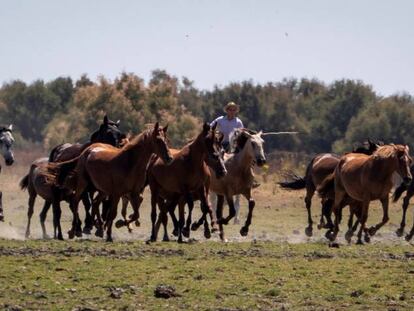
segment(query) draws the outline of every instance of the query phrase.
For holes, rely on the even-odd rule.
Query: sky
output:
[[[243,0],[207,0],[203,1],[165,0],[139,1],[113,0],[60,0],[0,0],[0,84],[17,78],[29,83],[37,79],[51,80],[60,76],[69,76],[77,80],[84,72],[92,79],[96,79],[100,74],[114,80],[122,71],[132,72],[148,81],[153,69],[163,69],[178,77],[187,76],[200,89],[212,89],[215,85],[224,86],[231,82],[250,80],[256,83],[278,82],[285,78],[316,78],[326,83],[339,79],[357,79],[371,85],[376,92],[384,96],[405,92],[414,95],[414,1],[356,0],[251,1]]]

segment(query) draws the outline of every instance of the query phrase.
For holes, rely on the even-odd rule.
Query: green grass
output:
[[[332,249],[321,243],[295,244],[267,242],[233,243],[226,244],[211,242],[180,245],[171,242],[146,245],[142,242],[120,242],[112,244],[89,241],[61,242],[47,241],[29,241],[25,242],[0,240],[1,263],[0,268],[0,300],[4,308],[8,305],[18,305],[25,309],[58,309],[71,310],[77,307],[88,307],[94,309],[124,309],[128,310],[143,309],[189,309],[214,310],[222,308],[247,310],[256,309],[323,309],[356,310],[396,308],[409,310],[414,308],[414,251],[412,246],[345,246],[338,249]],[[160,283],[174,286],[180,297],[165,299],[154,297],[154,290]],[[119,299],[110,297],[114,287],[122,293]]]

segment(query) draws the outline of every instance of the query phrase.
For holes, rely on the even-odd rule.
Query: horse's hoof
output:
[[[364,244],[360,238],[359,238],[356,243],[358,245],[364,245]]]
[[[204,236],[206,239],[210,239],[211,238],[211,234],[210,230],[205,230],[204,232]]]
[[[101,229],[97,229],[95,233],[95,236],[102,238],[103,238],[103,230]]]
[[[30,232],[26,232],[25,234],[25,238],[28,239],[30,238]]]
[[[162,241],[165,242],[169,242],[170,240],[168,236],[164,236]]]
[[[226,240],[224,234],[224,232],[221,232],[219,236],[220,236],[221,241],[225,242]]]
[[[152,240],[151,242],[151,239],[149,239],[144,242],[148,245],[151,244]]]
[[[331,230],[330,230],[325,233],[325,237],[330,241],[334,241],[336,237],[333,231]]]
[[[220,231],[218,230],[220,229],[216,227],[212,227],[212,229],[211,229],[213,233]]]
[[[84,233],[82,234],[90,235],[91,233],[92,228],[90,227],[84,227],[82,232]]]
[[[405,240],[408,242],[412,239],[413,235],[414,234],[408,234],[405,236]]]
[[[73,230],[69,230],[68,233],[68,237],[69,239],[73,239],[75,235]]]
[[[368,233],[370,236],[374,236],[375,235],[377,230],[376,229],[374,226],[372,226],[368,229]]]
[[[191,229],[193,231],[197,231],[199,227],[199,226],[195,221],[193,224],[192,222]]]
[[[351,243],[352,238],[353,234],[353,232],[351,231],[347,231],[345,235],[345,238],[348,243]]]
[[[109,237],[106,238],[106,242],[113,242],[113,241],[112,237],[107,236]]]
[[[174,229],[172,232],[173,236],[178,237],[178,230],[179,229],[175,228]]]
[[[370,236],[366,234],[365,236],[364,234],[364,239],[366,243],[370,243]]]
[[[311,227],[307,227],[305,230],[305,234],[309,237],[311,237],[313,234],[313,228]]]
[[[396,234],[398,237],[402,237],[404,233],[404,229],[403,228],[399,228],[398,230],[397,228]]]
[[[121,219],[120,219],[116,221],[115,226],[116,228],[120,228],[126,225],[126,224],[125,220]]]
[[[240,235],[244,237],[248,235],[248,230],[250,230],[246,227],[242,227],[240,230]]]
[[[183,237],[189,238],[190,236],[190,229],[189,231],[187,227],[182,229],[182,234],[185,236]]]
[[[140,222],[141,221],[137,220],[136,219],[135,224],[136,227],[140,227]]]
[[[82,237],[83,235],[81,230],[77,230],[75,233],[75,236],[78,237]]]

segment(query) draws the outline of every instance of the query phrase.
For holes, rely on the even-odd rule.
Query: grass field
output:
[[[3,169],[0,179],[6,221],[0,225],[0,308],[7,309],[104,310],[162,310],[167,309],[188,310],[275,310],[283,309],[324,310],[414,310],[414,247],[394,234],[401,217],[400,203],[391,205],[391,220],[372,240],[370,245],[359,246],[346,244],[342,238],[344,229],[340,234],[340,248],[329,248],[322,232],[314,228],[314,237],[308,239],[304,234],[306,216],[303,204],[304,191],[288,192],[276,188],[272,177],[254,192],[257,202],[249,236],[243,239],[238,233],[241,225],[230,225],[225,228],[229,243],[220,243],[216,235],[208,242],[202,236],[202,231],[193,233],[191,242],[179,246],[176,242],[148,244],[143,243],[149,235],[149,196],[146,192],[141,215],[142,225],[130,234],[124,229],[114,229],[114,243],[110,244],[93,237],[62,242],[38,240],[41,236],[38,217],[42,204],[41,199],[37,200],[35,214],[32,221],[32,239],[24,240],[28,194],[18,190],[18,182],[28,168],[17,166]],[[168,299],[154,297],[154,289],[161,284],[173,286],[178,296]],[[379,222],[382,212],[376,202],[370,209],[369,224]],[[63,227],[66,232],[72,220],[64,204]],[[317,221],[320,214],[317,196],[314,200],[314,220]],[[242,200],[242,222],[247,214],[246,202]],[[50,212],[47,227],[50,234],[52,229]],[[408,227],[412,222],[412,211],[409,210]]]

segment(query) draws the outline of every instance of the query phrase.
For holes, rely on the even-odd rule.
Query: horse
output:
[[[402,207],[403,211],[402,220],[400,226],[397,230],[396,232],[397,236],[401,237],[404,233],[404,230],[406,222],[406,214],[409,204],[411,198],[414,194],[414,183],[412,180],[407,186],[407,184],[403,182],[396,188],[394,193],[393,196],[393,202],[397,202],[398,200],[405,191],[407,193],[406,194],[403,200],[403,204]],[[410,231],[405,237],[406,240],[409,241],[411,240],[414,234],[414,222],[413,225]],[[414,174],[414,166],[413,164],[410,168],[410,171],[413,176]]]
[[[335,196],[333,208],[335,216],[335,222],[333,230],[329,230],[326,235],[331,241],[334,241],[339,231],[340,215],[340,205],[347,195],[352,199],[361,202],[358,218],[360,225],[358,236],[357,244],[363,244],[361,237],[363,231],[372,236],[389,220],[388,214],[389,194],[393,184],[392,179],[393,172],[397,172],[407,185],[412,180],[412,176],[410,172],[410,165],[412,161],[409,155],[409,147],[405,145],[390,145],[380,146],[372,155],[350,153],[341,157],[340,161],[336,167],[334,173],[328,176],[317,190],[323,195],[334,189]],[[367,229],[366,224],[368,213],[369,203],[374,200],[380,200],[383,208],[384,214],[381,222]]]
[[[184,198],[191,211],[193,207],[193,195],[195,192],[200,199],[205,227],[204,234],[206,238],[210,238],[210,232],[206,218],[206,214],[211,213],[211,209],[207,200],[209,179],[216,174],[218,179],[224,176],[227,172],[223,162],[221,142],[223,136],[218,137],[215,132],[216,124],[211,127],[208,123],[204,123],[203,128],[199,135],[192,141],[179,150],[174,152],[171,164],[167,165],[160,159],[156,159],[153,164],[149,166],[148,173],[148,181],[151,191],[151,214],[152,228],[150,241],[156,241],[159,228],[161,222],[165,222],[167,218],[167,212],[173,212],[173,210],[181,198]],[[189,228],[184,228],[184,206],[180,205],[178,225],[178,243],[183,242],[183,231],[189,231]],[[158,204],[160,211],[158,218],[156,213],[157,205]],[[214,172],[211,176],[209,166]]]
[[[8,126],[0,126],[0,149],[3,157],[7,166],[11,166],[14,162],[14,156],[13,152],[12,147],[15,141],[13,136],[12,133],[13,126],[11,124]],[[4,221],[4,217],[2,203],[2,193],[0,190],[0,221]],[[1,164],[0,166],[0,172],[1,170]]]
[[[261,138],[262,132],[258,133],[247,129],[237,129],[231,133],[230,138],[231,153],[224,155],[224,164],[228,173],[222,178],[218,178],[213,174],[211,174],[210,185],[210,191],[217,194],[217,205],[216,209],[217,221],[219,225],[220,237],[224,241],[224,234],[223,225],[227,225],[236,213],[233,198],[234,195],[241,194],[246,198],[249,203],[249,212],[245,223],[239,233],[245,237],[248,233],[252,218],[253,210],[255,205],[255,201],[252,197],[251,191],[253,186],[254,176],[252,169],[253,165],[263,166],[266,162],[266,158],[263,149],[264,140]],[[224,198],[226,198],[229,208],[229,215],[224,219],[222,213]],[[199,220],[192,229],[195,230],[200,223]]]
[[[120,146],[125,138],[125,136],[118,128],[119,122],[110,121],[106,115],[102,123],[97,131],[92,134],[89,142],[82,144],[77,143],[72,145],[68,143],[59,145],[52,149],[48,158],[41,158],[34,161],[31,166],[27,175],[21,180],[20,185],[22,190],[27,189],[29,194],[28,209],[28,221],[25,234],[26,238],[30,238],[30,229],[31,219],[37,194],[45,200],[43,208],[40,214],[40,220],[43,234],[43,238],[49,238],[46,232],[44,223],[49,209],[54,199],[54,192],[51,185],[47,184],[47,177],[41,168],[45,168],[48,162],[62,162],[73,158],[80,155],[83,150],[95,142],[101,142],[116,146]],[[82,193],[82,199],[85,209],[85,226],[82,233],[89,234],[93,226],[93,220],[89,212],[91,205],[88,192]],[[63,189],[62,193],[56,193],[56,200],[60,201],[63,200],[68,201],[71,195]],[[61,233],[57,236],[55,231],[55,238],[63,239]]]
[[[172,160],[166,141],[167,127],[161,128],[157,122],[152,129],[147,130],[140,134],[120,149],[106,144],[96,143],[86,148],[77,158],[61,163],[48,163],[48,170],[51,177],[49,182],[70,190],[74,192],[70,205],[74,218],[72,228],[69,232],[69,238],[73,238],[74,233],[79,230],[78,204],[82,194],[90,184],[98,191],[109,198],[110,205],[105,223],[108,242],[112,242],[112,224],[117,212],[117,204],[122,196],[131,194],[131,201],[134,211],[139,209],[142,198],[141,193],[145,185],[147,165],[153,153],[157,154],[168,165]],[[98,226],[103,225],[98,212],[97,217]]]
[[[307,211],[308,225],[305,229],[305,234],[309,237],[313,235],[313,223],[311,210],[312,198],[317,188],[327,176],[333,173],[340,160],[340,156],[333,153],[323,153],[313,157],[306,168],[306,172],[304,177],[293,175],[292,181],[286,182],[279,182],[278,184],[285,189],[295,190],[306,189],[305,202],[305,206]],[[321,200],[322,211],[320,221],[318,225],[318,229],[325,228],[333,228],[333,223],[331,217],[331,211],[334,198],[330,198],[322,197]],[[360,153],[370,155],[381,145],[381,142],[374,142],[369,139],[363,146],[360,146],[353,149],[352,153]],[[353,218],[351,213],[348,225],[350,228],[353,222]]]

